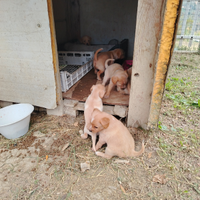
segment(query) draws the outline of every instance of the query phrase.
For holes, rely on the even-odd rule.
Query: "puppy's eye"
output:
[[[99,128],[95,126],[94,126],[95,129]]]

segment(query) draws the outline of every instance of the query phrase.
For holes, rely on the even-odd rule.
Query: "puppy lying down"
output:
[[[143,153],[145,148],[144,143],[143,141],[142,143],[142,147],[140,151],[135,151],[135,144],[134,140],[132,136],[126,127],[121,122],[111,115],[107,113],[101,111],[97,109],[94,109],[94,110],[91,117],[91,123],[89,127],[89,131],[90,131],[94,134],[99,134],[99,140],[96,145],[95,149],[97,150],[103,146],[106,142],[107,146],[104,153],[97,151],[96,152],[96,155],[99,156],[109,159],[113,157],[113,156],[124,157],[134,157],[139,156]]]

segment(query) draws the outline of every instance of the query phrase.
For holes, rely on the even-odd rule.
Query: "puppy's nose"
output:
[[[93,130],[89,129],[90,132],[93,132],[91,131]]]

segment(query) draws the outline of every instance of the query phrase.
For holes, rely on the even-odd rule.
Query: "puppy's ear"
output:
[[[95,112],[99,113],[102,112],[98,109],[96,108],[92,111]]]
[[[119,49],[118,53],[117,51],[117,55],[119,59],[123,59],[124,57],[124,51],[122,49]]]
[[[112,80],[113,84],[117,85],[116,84],[118,80],[118,77],[112,77]]]
[[[96,65],[96,60],[93,60],[93,67],[97,66]]]
[[[103,118],[102,118],[100,122],[104,128],[105,130],[109,125],[110,121],[109,118],[105,117]]]
[[[108,66],[113,64],[114,62],[114,58],[112,61],[111,58],[108,62]]]

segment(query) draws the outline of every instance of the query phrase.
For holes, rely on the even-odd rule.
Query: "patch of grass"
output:
[[[198,68],[191,65],[185,64],[183,64],[179,65],[181,64],[178,64],[171,66],[177,70],[188,70],[188,68],[193,69],[194,69]]]
[[[200,99],[196,99],[198,98],[198,91],[193,90],[193,85],[189,78],[187,78],[189,79],[172,77],[167,80],[166,87],[166,91],[165,96],[169,99],[173,101],[175,109],[176,108],[178,108],[183,110],[190,106],[195,106],[200,108]]]

